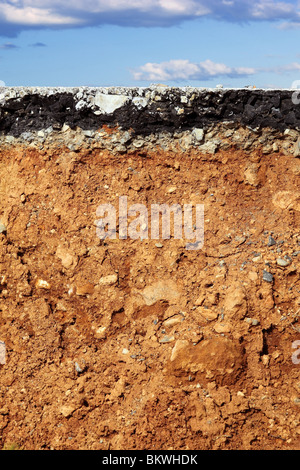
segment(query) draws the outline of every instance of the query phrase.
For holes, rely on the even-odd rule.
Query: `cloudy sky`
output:
[[[163,83],[173,86],[202,86],[213,87],[221,83],[226,87],[240,87],[250,85],[266,88],[291,88],[296,80],[300,81],[300,0],[77,0],[63,1],[59,0],[0,0],[0,80],[9,86],[147,86],[152,83]]]

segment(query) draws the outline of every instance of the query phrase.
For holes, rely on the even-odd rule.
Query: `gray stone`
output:
[[[278,258],[276,262],[277,262],[277,265],[283,267],[287,267],[291,262],[291,260],[289,259]]]
[[[265,270],[263,270],[263,280],[267,282],[272,283],[274,278],[272,274]]]
[[[20,137],[24,140],[25,140],[29,141],[34,139],[34,137],[32,133],[30,132],[26,132],[22,133]]]
[[[0,233],[5,233],[7,229],[5,225],[0,221]]]
[[[82,132],[85,137],[88,137],[93,138],[95,134],[95,132],[91,130],[83,130]]]
[[[175,337],[173,336],[164,336],[163,338],[158,341],[161,343],[167,343],[175,341]]]
[[[183,136],[180,141],[180,145],[185,149],[186,149],[190,148],[193,142],[193,138],[191,134],[187,134]]]
[[[272,246],[276,245],[276,242],[274,238],[270,235],[269,237],[268,246]]]
[[[133,143],[134,147],[139,148],[143,147],[145,143],[144,140],[135,140]]]
[[[207,153],[214,154],[216,151],[218,147],[217,143],[214,141],[209,141],[199,147],[199,151],[200,150],[205,153]]]
[[[287,129],[284,131],[284,135],[292,138],[292,140],[296,141],[299,136],[299,132],[295,131],[297,130],[291,129]]]
[[[204,130],[200,128],[195,128],[194,130],[193,128],[192,134],[196,141],[201,142],[203,141],[204,137]]]
[[[131,136],[130,132],[126,131],[125,131],[120,138],[120,144],[124,145],[125,144],[131,140]]]
[[[300,136],[295,144],[294,151],[294,157],[300,157]]]

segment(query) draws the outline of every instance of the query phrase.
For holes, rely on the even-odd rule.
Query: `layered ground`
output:
[[[98,123],[98,128],[72,128],[65,122],[56,130],[49,121],[49,127],[30,128],[26,132],[3,131],[0,149],[0,242],[0,340],[6,344],[6,363],[0,366],[0,448],[14,446],[29,449],[300,449],[300,346],[300,286],[299,263],[300,249],[299,134],[295,126],[251,128],[238,122],[222,122],[169,131],[164,128],[147,134],[111,123]],[[97,235],[97,207],[109,203],[118,208],[118,198],[125,195],[131,204],[205,204],[205,241],[200,250],[186,250],[186,239],[118,239],[100,239]],[[113,121],[114,111],[105,113]]]

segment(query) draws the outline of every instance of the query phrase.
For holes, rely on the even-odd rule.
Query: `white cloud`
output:
[[[275,69],[273,70],[276,71],[278,73],[295,72],[300,71],[300,63],[296,62],[294,62],[292,63],[278,67]]]
[[[187,60],[170,60],[170,61],[159,63],[147,63],[132,72],[134,79],[140,81],[170,81],[193,80],[207,80],[216,77],[225,76],[229,77],[242,76],[248,76],[256,73],[256,69],[244,67],[231,67],[221,63],[216,63],[210,60],[208,60],[198,63],[194,63]]]
[[[25,5],[25,3],[36,3],[34,2],[25,2],[24,0],[22,7],[13,5],[6,3],[0,4],[0,15],[3,19],[2,21],[12,24],[32,25],[61,25],[74,24],[79,23],[79,20],[62,14],[58,14],[54,12],[49,8],[33,7],[29,5]]]
[[[300,24],[300,7],[292,0],[279,1],[275,0],[132,0],[72,0],[68,2],[61,0],[2,0],[0,4],[0,35],[9,35],[10,27],[15,31],[30,27],[45,27],[92,26],[104,24],[112,24],[126,26],[168,26],[197,18],[206,17],[233,22],[262,21],[282,21],[282,28],[294,27]]]
[[[184,0],[186,1],[178,0],[159,0],[158,5],[161,9],[172,14],[176,14],[189,15],[189,14],[197,16],[201,16],[206,15],[211,13],[211,10],[207,2],[202,2],[190,0]]]
[[[257,18],[262,20],[269,19],[277,19],[281,18],[292,17],[296,13],[294,4],[285,2],[276,2],[269,0],[262,0],[258,2],[254,2],[250,11],[253,17],[253,19]],[[295,16],[299,17],[299,13]]]
[[[278,27],[278,29],[284,30],[291,29],[299,29],[300,27],[300,21],[298,22],[293,22],[295,21],[287,22],[288,21],[281,23]]]

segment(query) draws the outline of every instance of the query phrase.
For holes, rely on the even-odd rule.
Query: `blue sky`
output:
[[[10,0],[0,2],[0,80],[8,86],[146,86],[152,83],[163,83],[173,86],[203,86],[212,87],[222,83],[225,87],[241,87],[249,85],[265,88],[291,88],[296,80],[300,80],[300,1],[248,0],[74,0],[68,2],[41,0]]]

